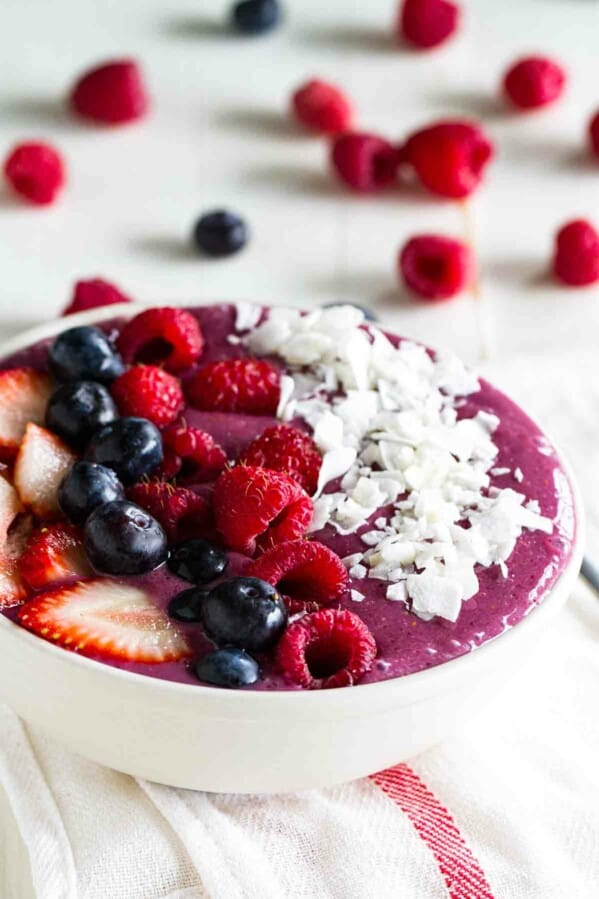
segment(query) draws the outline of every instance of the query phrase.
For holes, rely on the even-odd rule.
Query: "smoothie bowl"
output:
[[[352,779],[398,762],[438,742],[484,703],[529,652],[536,634],[564,602],[580,568],[581,510],[568,468],[544,434],[511,400],[463,366],[457,359],[383,332],[353,306],[310,312],[242,304],[142,310],[127,306],[76,315],[28,333],[0,349],[0,694],[17,712],[91,759],[137,776],[183,787],[232,792],[294,790]]]

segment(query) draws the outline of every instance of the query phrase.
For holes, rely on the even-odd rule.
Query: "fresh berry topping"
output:
[[[76,281],[72,300],[64,310],[62,316],[105,306],[131,302],[130,298],[124,294],[114,285],[100,278]]]
[[[430,192],[447,198],[458,199],[466,197],[477,188],[482,178],[484,170],[494,153],[493,145],[478,125],[464,121],[442,121],[413,133],[408,139],[402,150],[403,159],[411,165],[420,181]]]
[[[399,161],[396,148],[389,142],[373,134],[361,133],[350,133],[339,136],[333,143],[331,158],[333,168],[340,179],[352,189],[362,192],[372,192],[390,186],[396,179]]]
[[[584,220],[574,220],[564,225],[556,235],[553,265],[554,274],[558,280],[570,286],[584,286],[592,284],[599,280],[599,234],[590,222]]]
[[[162,481],[149,481],[134,485],[127,493],[131,500],[151,513],[163,526],[171,543],[199,534],[209,532],[212,524],[210,507],[206,499],[196,494],[193,490],[182,487],[176,487]]]
[[[82,117],[107,124],[123,124],[144,117],[149,105],[149,100],[139,66],[134,60],[113,60],[85,72],[76,83],[70,95],[70,102],[73,109]]]
[[[65,181],[65,174],[64,165],[60,155],[52,146],[44,143],[25,143],[17,145],[11,152],[4,163],[4,173],[8,182],[16,193],[29,202],[36,205],[49,205],[55,200]]]
[[[106,387],[94,381],[77,381],[61,385],[51,396],[47,407],[45,423],[47,427],[76,449],[83,449],[97,430],[104,425],[114,421],[118,415],[116,406]]]
[[[305,688],[317,689],[355,685],[364,674],[370,670],[377,653],[377,647],[373,636],[363,621],[355,614],[347,610],[326,609],[304,616],[290,625],[277,646],[277,662],[286,678],[292,683]]]
[[[189,428],[183,420],[170,426],[163,431],[163,441],[165,449],[165,459],[160,474],[166,480],[175,477],[182,483],[198,483],[214,480],[225,467],[227,460],[225,452],[209,433],[195,428]]]
[[[184,405],[184,400],[180,380],[173,375],[156,366],[150,365],[137,365],[127,371],[112,383],[112,393],[122,415],[134,416],[146,418],[160,428],[164,427],[174,421]]]
[[[41,518],[55,517],[61,513],[58,502],[58,488],[76,458],[69,448],[55,435],[43,428],[31,423],[27,427],[16,459],[14,473],[14,483],[22,502]]]
[[[273,647],[284,632],[287,622],[287,610],[281,597],[272,585],[254,577],[236,577],[221,583],[209,592],[202,603],[202,620],[206,634],[219,646],[233,646],[252,651],[262,651]]]
[[[25,550],[34,523],[31,515],[18,515],[9,522],[9,517],[14,510],[14,498],[10,500],[5,488],[1,487],[0,494],[3,515],[2,522],[2,540],[0,548],[0,610],[22,603],[27,597],[28,591],[19,571],[18,560]],[[11,487],[5,481],[6,487]]]
[[[0,371],[0,458],[9,459],[15,455],[23,438],[28,423],[43,424],[48,400],[52,392],[52,382],[49,376],[30,368],[14,368]]]
[[[563,92],[566,81],[566,75],[564,69],[556,62],[548,58],[540,56],[532,56],[520,60],[510,67],[504,77],[503,84],[503,89],[508,99],[517,107],[523,109],[534,109],[550,104],[559,98]]]
[[[344,306],[350,306],[362,312],[364,316],[365,320],[372,322],[378,321],[378,315],[370,308],[354,303],[343,303]],[[337,301],[332,303],[323,304],[323,308],[336,308],[340,305]]]
[[[280,373],[269,362],[251,358],[225,360],[211,363],[203,367],[187,384],[188,399],[195,408],[206,411],[218,411],[262,415],[274,415],[278,405],[280,393]]]
[[[292,477],[311,495],[316,492],[322,460],[315,443],[310,436],[290,425],[278,425],[267,429],[251,443],[243,455],[243,464],[281,471]]]
[[[25,550],[19,560],[19,571],[24,582],[34,591],[52,587],[71,578],[82,578],[90,576],[92,571],[84,552],[81,536],[78,530],[72,526],[59,523],[35,531],[30,537]]]
[[[256,683],[260,676],[260,670],[256,661],[243,650],[232,648],[224,648],[208,654],[197,662],[194,669],[197,677],[202,682],[225,688],[238,688]]]
[[[69,471],[60,485],[58,492],[58,500],[61,510],[72,523],[82,525],[95,508],[106,503],[124,499],[124,489],[115,472],[110,468],[94,463],[86,461],[77,461]]]
[[[28,595],[28,593],[18,570],[18,562],[16,557],[5,554],[3,551],[0,555],[0,610],[6,609],[24,602]]]
[[[126,363],[143,363],[159,365],[169,371],[177,372],[192,366],[201,355],[204,345],[204,339],[197,319],[189,312],[183,309],[167,307],[144,310],[125,324],[118,340],[118,347]]]
[[[242,0],[232,7],[231,20],[234,29],[241,33],[251,35],[261,34],[271,30],[278,25],[282,17],[282,11],[279,0]]]
[[[198,249],[208,256],[213,257],[222,257],[231,255],[242,249],[246,244],[249,238],[249,231],[246,223],[241,217],[227,210],[215,210],[201,216],[196,223],[193,232],[193,240]]]
[[[9,530],[12,528],[17,518],[23,511],[23,507],[21,501],[17,492],[14,488],[4,477],[0,476],[0,553],[4,550],[8,537]]]
[[[347,571],[340,559],[331,549],[315,541],[297,540],[270,548],[256,560],[252,561],[245,571],[246,575],[264,580],[276,587],[281,594],[290,599],[302,602],[312,602],[322,605],[330,604],[341,597],[348,588],[349,580]]]
[[[297,482],[289,476],[268,469],[241,465],[222,473],[216,482],[214,493],[214,504],[217,528],[230,548],[253,556],[257,546],[264,548],[302,537],[306,532],[312,517],[313,503]]]
[[[86,453],[86,459],[113,469],[124,484],[131,484],[150,474],[162,462],[163,454],[161,435],[156,426],[146,419],[137,417],[124,417],[106,425],[96,432],[89,444]]]
[[[335,134],[349,130],[353,114],[352,105],[344,93],[334,85],[318,79],[313,79],[301,86],[292,96],[292,110],[298,121],[311,131],[316,133]]]
[[[399,256],[399,272],[408,288],[421,298],[428,300],[441,300],[448,299],[465,290],[473,280],[474,264],[470,247],[462,242],[451,238],[437,235],[420,235],[409,239],[402,249]]]
[[[594,156],[599,158],[599,111],[593,115],[589,123],[588,130],[591,151]]]
[[[120,500],[105,504],[96,508],[87,519],[84,526],[84,544],[87,555],[95,570],[102,574],[123,575],[139,575],[153,570],[166,560],[168,550],[166,534],[158,521],[144,509],[131,502]]]
[[[227,567],[228,562],[227,553],[202,538],[192,538],[179,543],[172,547],[168,560],[168,568],[175,575],[196,584],[206,584],[221,576]]]
[[[19,622],[37,635],[68,649],[86,655],[122,661],[154,664],[180,660],[190,655],[189,647],[183,637],[164,612],[158,609],[147,594],[139,588],[105,579],[96,579],[61,588],[40,595],[19,609]]]
[[[168,615],[176,620],[186,623],[199,623],[201,620],[201,606],[208,592],[194,587],[182,591],[174,596],[169,603],[168,608]]]
[[[429,49],[439,46],[455,33],[459,25],[460,9],[458,5],[450,0],[403,0],[399,13],[398,26],[398,32],[404,40],[415,47],[422,49]]]
[[[48,359],[50,369],[55,378],[60,382],[87,380],[109,383],[121,374],[124,368],[121,358],[104,332],[93,326],[79,326],[64,331],[56,338],[49,348]]]

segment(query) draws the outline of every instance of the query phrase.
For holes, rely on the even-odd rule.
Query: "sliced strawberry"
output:
[[[36,531],[31,536],[24,552],[19,559],[19,571],[24,582],[33,590],[48,588],[71,578],[81,578],[91,576],[92,570],[85,554],[81,537],[77,528],[67,524],[57,523]]]
[[[52,382],[48,375],[30,368],[13,368],[0,372],[0,458],[7,459],[14,457],[25,432],[28,423],[43,424],[47,402],[52,391]]]
[[[180,660],[190,655],[190,650],[184,638],[165,613],[156,607],[147,593],[139,588],[106,579],[96,579],[81,582],[39,595],[20,609],[18,617],[21,624],[39,636],[63,647],[87,655],[123,661],[154,664]]]
[[[11,484],[4,478],[0,476],[0,548],[6,543],[8,532],[18,515],[24,510],[21,501],[17,492]]]
[[[32,516],[22,515],[12,523],[11,531],[4,538],[0,555],[0,610],[23,602],[28,597],[28,592],[19,572],[18,560],[24,549],[31,532],[32,524]]]
[[[57,496],[59,485],[76,458],[69,448],[55,435],[45,429],[29,422],[15,462],[14,482],[22,502],[31,509],[40,518],[56,517],[60,515]]]

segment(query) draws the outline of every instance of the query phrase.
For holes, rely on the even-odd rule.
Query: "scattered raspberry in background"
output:
[[[146,310],[138,314],[124,325],[118,339],[118,348],[125,362],[130,363],[146,363],[160,365],[170,371],[181,371],[193,365],[201,355],[204,347],[204,339],[197,319],[189,312],[184,309],[168,307],[160,307]]]
[[[182,420],[166,428],[163,433],[163,443],[165,450],[166,470],[171,472],[167,477],[177,477],[179,482],[204,482],[212,480],[217,477],[226,465],[227,459],[225,452],[209,433],[196,428],[191,428]]]
[[[243,455],[244,464],[282,471],[297,480],[310,496],[316,492],[322,458],[312,438],[292,425],[278,425],[267,429],[251,443]]]
[[[421,49],[430,49],[440,45],[455,33],[459,25],[460,9],[458,5],[448,0],[404,0],[400,7],[397,28],[400,35],[406,42]]]
[[[252,562],[244,572],[244,576],[256,577],[266,581],[276,587],[281,594],[293,600],[306,603],[329,604],[340,598],[347,589],[349,581],[347,570],[338,556],[330,549],[317,541],[298,540],[278,545],[268,550],[256,560]]]
[[[51,145],[40,142],[33,142],[16,145],[7,158],[4,165],[4,174],[12,189],[24,199],[35,205],[49,205],[55,200],[65,181],[65,169],[61,156]]]
[[[158,367],[149,365],[137,365],[120,375],[113,383],[111,389],[113,396],[122,415],[146,418],[160,428],[164,427],[176,419],[184,404],[184,399],[180,381],[171,374]]]
[[[588,128],[589,139],[592,153],[599,158],[599,112],[597,112],[590,120]]]
[[[221,474],[216,483],[214,493],[214,505],[217,527],[229,548],[253,556],[257,546],[264,549],[277,544],[302,537],[306,532],[312,517],[313,505],[311,500],[295,480],[279,472],[256,467],[240,465]]]
[[[478,124],[465,121],[442,121],[415,132],[408,138],[401,151],[403,159],[412,167],[423,186],[433,193],[450,199],[461,199],[472,193],[478,186],[481,180],[486,166],[493,156],[495,148]]]
[[[399,158],[396,148],[388,141],[375,135],[356,132],[340,136],[333,142],[331,160],[333,168],[340,179],[354,190],[361,192],[373,192],[389,186],[396,180]]]
[[[510,101],[520,109],[534,109],[550,104],[556,100],[562,95],[566,81],[566,74],[562,66],[547,57],[531,56],[520,60],[511,66],[505,74],[503,82],[503,90]]]
[[[416,236],[407,241],[399,254],[399,272],[407,287],[420,297],[429,300],[442,300],[451,298],[463,291],[472,283],[474,272],[474,259],[470,247],[461,241],[443,236],[426,234]]]
[[[76,281],[72,299],[61,315],[66,315],[104,306],[131,302],[130,298],[124,294],[114,285],[109,282],[99,278]]]
[[[304,616],[297,621],[290,624],[278,644],[276,657],[278,665],[287,679],[291,682],[308,689],[323,689],[354,685],[372,667],[377,651],[375,639],[368,628],[359,616],[347,610],[324,609]]]
[[[161,523],[171,543],[195,536],[212,537],[212,513],[208,501],[189,488],[177,487],[162,481],[149,481],[136,484],[127,491],[130,500],[146,510]]]
[[[195,408],[205,411],[216,411],[242,413],[257,415],[274,415],[278,405],[280,393],[280,373],[267,361],[249,358],[218,361],[204,366],[186,385],[188,399]]]
[[[553,271],[558,280],[570,286],[584,286],[592,284],[599,280],[599,234],[590,222],[580,219],[566,223],[557,233],[555,241],[555,247],[553,263]]]
[[[106,124],[124,124],[143,117],[148,110],[149,100],[140,68],[134,60],[126,59],[107,62],[86,72],[79,78],[71,92],[70,101],[72,108],[82,117]]]
[[[350,128],[353,115],[352,105],[347,97],[339,88],[334,85],[318,79],[313,79],[301,86],[292,96],[292,110],[298,121],[308,129],[316,133],[334,134],[346,131]]]

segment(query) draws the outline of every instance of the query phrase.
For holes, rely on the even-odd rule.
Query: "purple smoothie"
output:
[[[539,502],[541,513],[554,522],[553,534],[524,530],[509,560],[508,576],[504,578],[496,564],[488,568],[477,566],[480,589],[476,596],[465,602],[455,624],[439,617],[427,622],[411,613],[403,603],[389,601],[385,595],[388,584],[373,578],[350,583],[366,597],[358,604],[347,595],[337,604],[358,614],[370,628],[378,647],[378,657],[372,669],[359,683],[371,683],[423,670],[467,653],[513,627],[541,602],[570,559],[575,530],[573,499],[570,484],[556,454],[538,427],[508,398],[482,379],[480,391],[468,397],[459,410],[459,418],[469,418],[481,410],[497,415],[501,422],[492,439],[499,449],[495,468],[521,469],[524,478],[518,483],[511,473],[493,477],[491,483],[500,488],[510,487]],[[189,408],[184,411],[188,424],[210,432],[232,460],[238,457],[253,439],[277,421],[273,418],[201,412]],[[234,331],[235,312],[231,305],[192,309],[200,323],[207,343],[200,363],[249,355],[242,345],[227,340]],[[143,577],[119,579],[143,587],[163,610],[175,594],[190,586],[163,567]],[[118,663],[115,667],[171,681],[198,684],[188,661],[156,665]],[[373,515],[371,521],[349,536],[340,536],[331,526],[311,535],[342,557],[365,550],[359,535],[371,529],[380,511]],[[23,365],[45,370],[48,341],[44,341],[3,361],[1,368]],[[259,658],[264,676],[252,689],[269,690],[298,689],[285,682],[270,658]],[[179,625],[190,643],[194,659],[213,649],[199,625]],[[250,559],[231,552],[226,577],[241,573]],[[122,322],[116,319],[102,325],[107,332],[117,331]],[[2,613],[16,621],[16,607]],[[333,481],[324,490],[331,493],[339,483]]]

